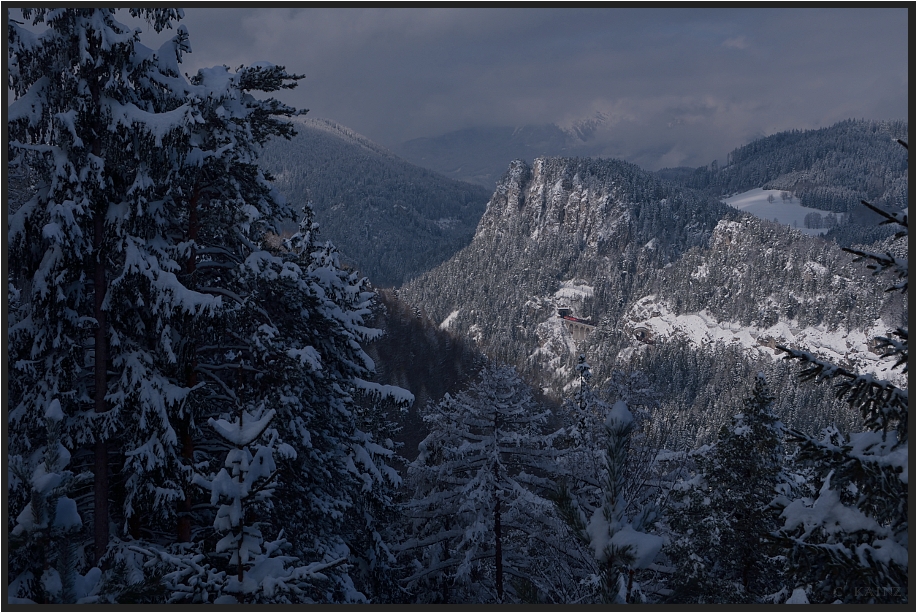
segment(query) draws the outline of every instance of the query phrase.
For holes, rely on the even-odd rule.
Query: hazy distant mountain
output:
[[[873,199],[878,205],[903,206],[907,196],[906,176],[907,162],[904,149],[888,147],[889,141],[907,136],[907,122],[850,120],[817,130],[783,132],[754,141],[729,153],[726,164],[719,166],[668,168],[657,171],[661,177],[720,196],[762,187],[792,191],[799,197],[802,206],[829,211],[849,213],[866,228],[840,228],[831,234],[845,244],[878,237],[883,233],[874,231],[874,221],[859,204],[861,199]],[[413,139],[395,148],[398,154],[415,164],[435,170],[447,176],[492,188],[510,161],[516,159],[531,161],[537,157],[619,157],[615,144],[615,135],[605,116],[600,113],[562,126],[555,124],[515,127],[479,127],[452,132],[436,137]]]
[[[554,124],[544,125],[515,127],[476,127],[452,132],[436,137],[414,139],[401,144],[396,150],[398,154],[415,164],[432,169],[452,178],[475,183],[492,189],[510,161],[514,159],[533,159],[540,156],[562,155],[571,148],[571,136]]]
[[[596,140],[598,134],[608,138],[605,114],[597,113],[593,116],[572,121],[562,126],[557,124],[527,125],[516,127],[478,127],[450,132],[436,137],[412,139],[395,148],[399,155],[412,162],[456,179],[476,183],[492,189],[510,161],[515,159],[532,160],[538,157],[610,157],[603,141]]]
[[[789,412],[800,406],[819,407],[820,414],[784,415],[790,422],[826,423],[845,413],[820,388],[796,386],[796,370],[777,358],[771,346],[777,342],[806,346],[862,367],[873,362],[866,340],[875,327],[899,325],[901,300],[882,291],[885,287],[831,243],[738,212],[705,193],[675,185],[633,165],[614,160],[552,158],[513,163],[496,188],[471,244],[440,266],[415,279],[400,290],[402,297],[445,327],[471,340],[493,357],[515,364],[548,393],[561,397],[573,380],[576,354],[585,351],[597,375],[608,377],[612,368],[646,370],[663,396],[665,406],[681,413],[676,426],[691,443],[700,431],[729,417],[721,413],[740,402],[745,389],[735,384],[765,369],[780,394],[782,410]],[[591,318],[597,329],[580,343],[556,314],[560,305],[570,306],[576,315]],[[800,403],[800,393],[821,395]]]
[[[364,137],[332,121],[321,119],[297,119],[299,134],[290,141],[274,139],[265,146],[259,165],[273,176],[273,183],[290,202],[301,204],[311,200],[322,237],[333,242],[347,261],[378,286],[398,285],[445,260],[470,241],[491,192],[482,187],[449,179],[429,170],[412,165]]]

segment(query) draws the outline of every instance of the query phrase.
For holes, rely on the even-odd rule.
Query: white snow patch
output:
[[[59,400],[55,397],[49,404],[45,412],[45,418],[51,421],[59,422],[63,420],[64,416]]]
[[[719,342],[739,345],[749,352],[777,359],[784,357],[781,352],[768,346],[772,343],[807,350],[835,363],[852,367],[861,374],[869,373],[906,388],[906,378],[897,370],[891,370],[892,360],[883,360],[869,349],[872,338],[887,334],[891,328],[880,319],[868,330],[830,330],[823,326],[800,327],[796,320],[781,320],[767,328],[744,326],[738,323],[718,320],[706,310],[695,313],[674,315],[666,304],[656,300],[655,296],[647,296],[637,302],[628,314],[626,327],[647,327],[656,341],[681,334],[697,346],[711,345]]]
[[[636,531],[631,525],[626,525],[616,532],[610,540],[610,544],[620,547],[630,546],[630,553],[635,557],[632,567],[636,569],[647,568],[652,562],[663,546],[663,539],[659,536]]]
[[[398,404],[405,405],[413,404],[415,397],[411,392],[401,387],[390,385],[385,385],[369,381],[354,377],[353,381],[357,388],[373,396],[391,399]]]
[[[595,554],[596,559],[604,562],[607,558],[606,550],[609,546],[622,549],[629,546],[629,553],[634,556],[634,561],[631,567],[636,569],[648,567],[662,548],[663,542],[661,537],[637,531],[629,524],[620,525],[613,529],[606,518],[603,507],[598,507],[594,512],[586,530]]]
[[[440,329],[446,330],[450,328],[455,321],[461,310],[459,309],[453,311],[443,320],[439,326]]]
[[[557,290],[554,295],[556,299],[578,300],[582,300],[586,298],[591,298],[594,294],[594,287],[589,285],[582,284],[578,284],[571,280],[562,282],[560,289]]]
[[[54,522],[54,526],[67,530],[71,528],[76,528],[82,526],[82,521],[78,512],[76,502],[72,499],[68,497],[62,496],[57,501]]]
[[[706,262],[699,265],[695,271],[691,274],[691,278],[700,279],[706,278],[709,274],[709,267]]]
[[[471,337],[475,343],[480,343],[483,337],[483,334],[481,328],[478,324],[472,324],[469,328],[468,332]]]
[[[785,604],[810,604],[806,594],[805,589],[801,587],[796,587],[793,591],[791,595],[785,602]]]
[[[825,233],[827,229],[811,229],[805,227],[805,216],[810,213],[817,213],[823,217],[834,213],[802,206],[799,200],[794,195],[786,200],[782,200],[781,193],[785,190],[767,190],[760,188],[756,188],[727,198],[723,202],[738,209],[749,213],[759,218],[777,222],[794,228],[807,235],[820,235]],[[840,223],[844,214],[835,214]],[[773,196],[773,202],[768,201],[769,196]]]
[[[633,423],[633,416],[629,410],[626,403],[618,399],[609,411],[606,421],[606,426],[610,428],[619,427],[623,427],[629,424]]]
[[[818,276],[826,274],[828,269],[824,266],[816,262],[809,260],[804,265],[804,270],[812,273]]]
[[[232,422],[227,420],[210,418],[208,422],[215,431],[226,440],[240,447],[246,446],[250,444],[261,435],[275,415],[275,411],[271,409],[265,413],[257,416],[247,411],[242,411],[241,419],[238,415]]]

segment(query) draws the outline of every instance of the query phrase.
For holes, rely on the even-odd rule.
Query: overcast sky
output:
[[[787,129],[823,127],[847,118],[908,119],[908,14],[906,9],[801,8],[471,9],[185,8],[193,53],[185,58],[189,72],[203,66],[270,61],[307,76],[297,89],[281,96],[285,101],[310,110],[310,116],[333,119],[390,148],[411,138],[437,135],[467,127],[558,123],[563,125],[602,112],[608,118],[604,135],[618,155],[647,167],[706,164],[754,138]],[[144,35],[148,45],[159,42]]]

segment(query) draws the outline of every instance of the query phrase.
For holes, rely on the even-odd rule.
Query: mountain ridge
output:
[[[725,416],[709,414],[724,407],[712,394],[723,378],[736,376],[717,361],[734,359],[749,376],[763,368],[779,387],[793,389],[792,394],[824,392],[798,391],[794,371],[772,356],[747,354],[747,347],[723,334],[714,334],[709,348],[688,337],[658,342],[653,348],[633,336],[634,328],[649,322],[633,317],[633,306],[648,296],[658,296],[675,317],[708,309],[713,327],[743,326],[761,334],[783,321],[788,329],[864,329],[881,316],[890,327],[902,309],[878,282],[854,264],[834,244],[737,211],[704,192],[681,187],[624,161],[574,158],[538,158],[530,166],[520,159],[512,162],[495,189],[471,243],[435,269],[417,277],[399,290],[402,297],[450,330],[474,342],[492,358],[511,363],[556,399],[570,392],[576,354],[585,350],[596,373],[641,365],[655,369],[657,381],[663,388],[679,362],[689,375],[703,362],[711,373],[698,377],[692,397],[678,397],[684,390],[671,390],[666,404],[672,412],[687,411],[696,429]],[[575,342],[557,315],[558,300],[575,289],[575,314],[591,317],[597,328],[583,343]],[[816,403],[822,413],[805,417],[821,423],[846,410],[827,396]],[[660,364],[648,353],[670,354],[670,365]],[[799,340],[822,338],[808,331]],[[687,428],[684,437],[704,436]]]
[[[410,163],[358,133],[327,119],[295,118],[297,133],[291,140],[275,139],[263,146],[261,166],[272,175],[274,185],[288,201],[303,206],[310,202],[323,238],[330,239],[338,248],[344,261],[379,286],[396,286],[440,263],[470,241],[491,192],[479,186],[456,181]]]

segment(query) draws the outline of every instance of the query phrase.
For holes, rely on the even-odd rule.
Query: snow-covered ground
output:
[[[870,329],[862,331],[829,330],[822,326],[800,328],[795,320],[782,320],[767,329],[741,325],[740,323],[719,321],[707,312],[674,315],[665,303],[657,300],[654,296],[647,296],[636,303],[629,311],[627,327],[633,330],[639,327],[649,329],[653,339],[657,341],[680,334],[698,346],[709,345],[719,342],[739,345],[747,351],[777,359],[784,355],[769,345],[778,344],[808,350],[835,363],[848,365],[862,373],[871,373],[878,377],[906,386],[906,381],[899,370],[891,371],[892,360],[883,360],[869,348],[869,343],[875,336],[887,334],[891,329],[880,320]]]
[[[820,235],[825,233],[828,229],[810,229],[805,227],[804,218],[809,213],[817,213],[823,217],[832,213],[802,206],[799,200],[793,196],[786,200],[781,197],[782,190],[768,190],[757,188],[724,199],[723,202],[738,209],[749,213],[757,217],[787,225],[809,235]],[[768,201],[768,196],[773,196],[773,201]],[[838,219],[844,214],[837,214]]]
[[[594,287],[577,278],[561,282],[559,289],[550,297],[532,297],[525,306],[540,318],[546,318],[535,327],[539,345],[530,355],[529,359],[542,365],[548,385],[542,388],[545,393],[552,393],[551,383],[567,382],[564,391],[570,391],[575,372],[572,367],[573,359],[582,349],[582,343],[575,340],[566,324],[557,315],[557,307],[562,306],[571,307],[574,316],[586,318],[592,314],[583,311],[584,300],[594,296]]]
[[[442,321],[440,325],[440,329],[448,330],[452,325],[456,319],[460,312],[460,310],[454,310]]]
[[[577,281],[563,281],[560,288],[554,294],[555,300],[558,305],[573,302],[577,302],[581,304],[583,299],[594,296],[594,287],[576,282]]]

